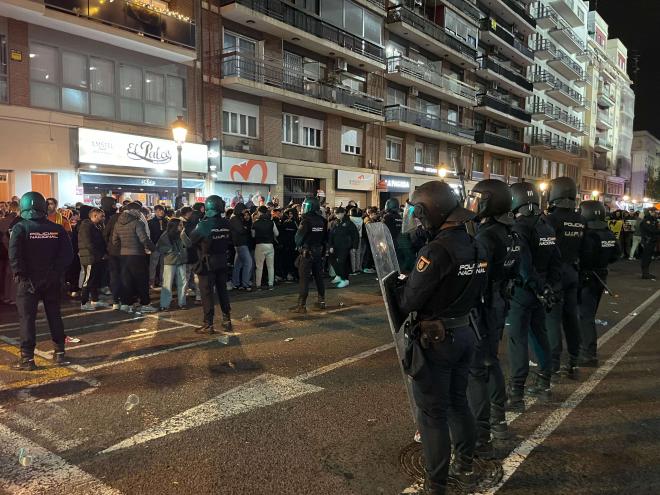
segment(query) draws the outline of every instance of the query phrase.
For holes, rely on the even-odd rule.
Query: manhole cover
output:
[[[413,442],[402,449],[399,459],[403,472],[413,480],[424,479],[424,464],[422,448],[421,444]]]

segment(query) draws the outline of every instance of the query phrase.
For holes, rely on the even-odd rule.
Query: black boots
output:
[[[507,395],[506,410],[520,413],[524,412],[525,407],[524,400],[524,394],[522,389],[513,388],[509,388]]]
[[[317,307],[321,310],[327,309],[326,308],[326,304],[324,298],[325,297],[319,296],[317,302]]]
[[[33,358],[22,357],[20,360],[11,366],[11,369],[17,371],[33,371],[37,369],[37,367]]]
[[[233,332],[233,327],[230,314],[223,314],[222,319],[222,325],[226,332]]]
[[[199,327],[194,330],[195,333],[200,334],[212,335],[217,333],[214,329],[213,325],[204,324],[202,327]]]
[[[534,384],[526,388],[526,394],[530,396],[535,397],[542,402],[546,402],[550,401],[551,397],[550,382],[551,381],[550,376],[545,375],[541,374],[537,374],[535,380]]]
[[[66,359],[64,351],[55,351],[53,357],[54,363],[58,366],[66,366],[72,363],[70,361]]]
[[[307,312],[306,305],[306,301],[304,298],[300,297],[299,296],[297,305],[290,308],[289,309],[290,312],[300,314],[304,314]]]

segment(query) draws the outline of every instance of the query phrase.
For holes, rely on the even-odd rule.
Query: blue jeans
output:
[[[186,267],[185,263],[180,265],[164,265],[163,269],[162,286],[160,297],[160,308],[169,308],[172,298],[172,286],[175,279],[176,281],[179,308],[186,305],[186,292],[187,286],[186,271]]]
[[[236,253],[232,277],[232,282],[235,287],[244,287],[246,288],[251,286],[251,279],[253,262],[249,247],[245,245],[235,247]]]

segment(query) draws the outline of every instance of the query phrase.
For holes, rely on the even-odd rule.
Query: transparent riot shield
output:
[[[413,400],[411,379],[405,372],[402,365],[402,359],[405,353],[404,334],[401,326],[407,315],[401,315],[397,310],[397,305],[393,303],[395,295],[391,289],[394,284],[388,282],[392,282],[392,277],[397,277],[399,273],[399,266],[391,234],[387,226],[379,221],[365,225],[378,278],[391,331],[395,345],[398,359],[414,421],[416,424],[416,406]]]

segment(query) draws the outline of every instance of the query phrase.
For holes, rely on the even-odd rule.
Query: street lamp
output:
[[[629,197],[628,195],[624,195],[622,198],[624,202],[628,202],[630,198]]]
[[[176,205],[177,200],[181,204],[182,200],[183,189],[182,184],[182,146],[186,139],[188,130],[185,122],[182,116],[178,115],[176,121],[171,125],[173,138],[177,145],[178,158],[177,177],[177,198],[175,202],[175,207],[180,207],[180,205]]]
[[[599,195],[599,191],[595,190],[593,190],[592,193],[592,198],[596,200],[598,199]]]
[[[438,171],[438,175],[443,181],[447,174],[447,169],[443,167],[441,167]]]
[[[644,203],[648,203],[649,202],[649,198],[648,197],[644,197],[643,200]]]
[[[548,185],[547,182],[541,182],[539,186],[540,190],[544,193],[547,189]]]

